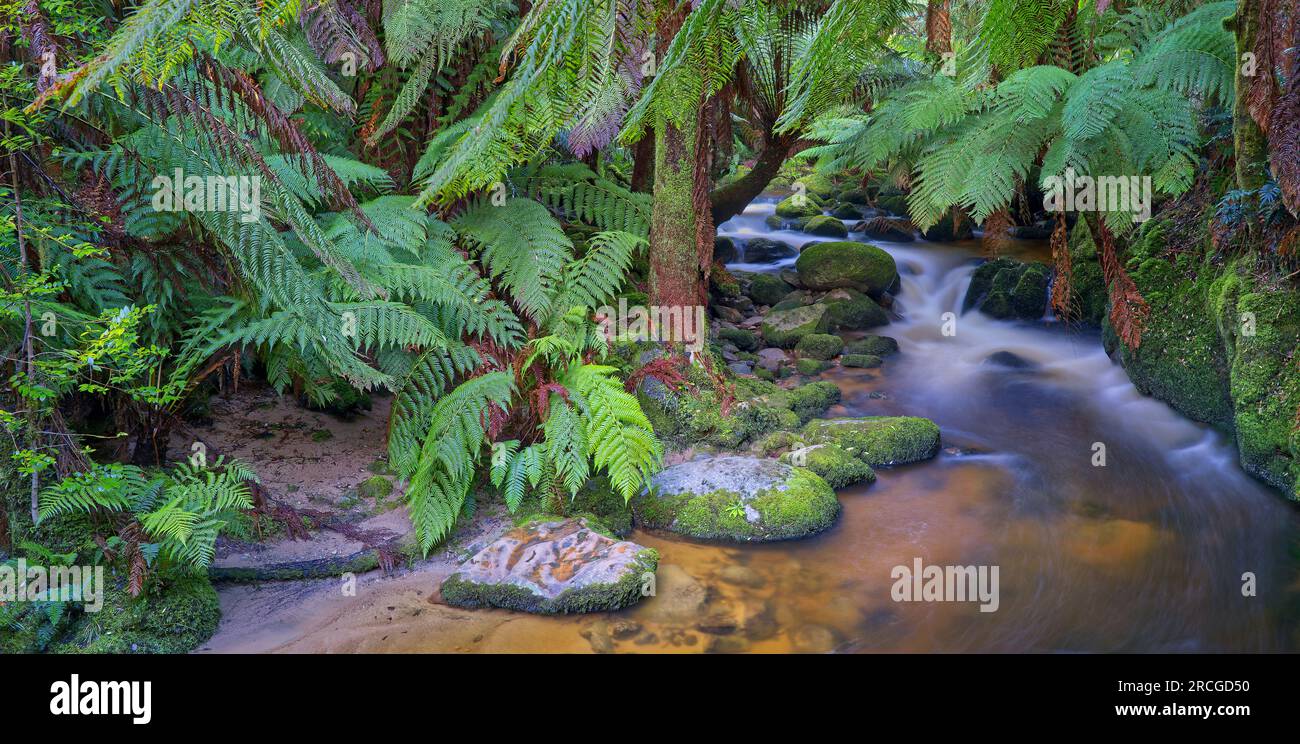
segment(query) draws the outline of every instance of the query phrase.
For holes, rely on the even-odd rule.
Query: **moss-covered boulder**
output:
[[[910,243],[916,240],[915,233],[909,222],[902,218],[880,217],[861,221],[855,224],[850,228],[852,232],[861,233],[865,239],[876,241],[900,243]]]
[[[802,439],[809,444],[835,444],[858,457],[873,467],[911,463],[935,457],[939,449],[940,431],[937,425],[927,419],[916,417],[861,417],[853,418],[819,419],[810,421],[801,432]]]
[[[785,242],[764,238],[755,238],[745,241],[743,248],[743,258],[746,263],[752,263],[756,264],[771,263],[796,256],[799,252],[795,247]]]
[[[821,173],[812,172],[801,176],[792,183],[792,187],[797,190],[801,188],[808,194],[816,198],[823,200],[832,198],[838,190],[833,181],[827,176]]]
[[[1098,253],[1085,220],[1079,220],[1071,232],[1069,242],[1070,262],[1071,312],[1068,320],[1099,328],[1106,319],[1108,311],[1108,293]]]
[[[773,310],[764,319],[761,326],[762,335],[770,345],[783,348],[793,347],[805,336],[816,333],[823,333],[828,330],[830,321],[826,306],[814,304],[783,310]]]
[[[782,200],[775,206],[775,215],[782,218],[802,218],[818,216],[822,214],[822,209],[815,199],[804,195],[796,194]]]
[[[884,361],[879,356],[871,354],[844,354],[840,359],[841,366],[855,368],[873,368],[880,367]]]
[[[840,354],[844,346],[844,341],[838,336],[830,334],[810,334],[805,336],[796,344],[795,349],[800,356],[815,360],[829,360]]]
[[[632,505],[639,522],[647,527],[666,530],[700,539],[740,542],[759,542],[803,538],[820,532],[833,525],[841,508],[831,487],[811,470],[793,467],[770,459],[739,456],[701,458],[669,467],[653,477],[647,491],[633,500]]]
[[[803,231],[816,236],[842,238],[847,237],[848,231],[843,222],[834,216],[819,215],[810,218],[803,226]]]
[[[757,399],[768,405],[793,411],[798,417],[798,425],[802,425],[811,419],[824,413],[841,400],[841,390],[831,381],[820,381],[801,385],[790,389],[776,388],[772,392]]]
[[[752,331],[740,328],[727,327],[723,327],[718,330],[718,337],[719,341],[729,342],[735,345],[739,350],[750,352],[757,350],[760,346],[760,340],[757,334]]]
[[[807,288],[817,290],[828,290],[838,288],[853,288],[876,297],[897,283],[898,273],[895,261],[886,251],[869,244],[841,241],[815,243],[799,254],[796,265],[800,281]]]
[[[759,273],[752,276],[749,288],[749,296],[756,305],[774,305],[779,302],[794,289],[777,275]]]
[[[986,314],[999,319],[1012,319],[1035,320],[1040,319],[1046,311],[1051,270],[1043,263],[1026,263],[1003,257],[982,264],[974,271],[963,305],[963,312],[975,307]]]
[[[892,215],[905,216],[909,214],[906,195],[900,194],[883,194],[878,198],[875,206],[883,210]]]
[[[831,216],[841,220],[851,222],[862,219],[862,212],[860,207],[849,203],[841,202],[832,206],[830,212]]]
[[[780,461],[800,467],[805,467],[820,476],[834,489],[844,488],[864,481],[870,483],[876,481],[876,475],[873,469],[859,458],[834,444],[821,444],[801,448],[788,452],[781,456]]]
[[[818,375],[832,366],[831,362],[810,358],[800,358],[795,361],[795,369],[801,375],[809,377]]]
[[[888,324],[889,316],[879,304],[869,296],[854,289],[840,288],[831,291],[821,298],[820,302],[827,305],[831,330],[862,330]]]
[[[764,222],[771,230],[792,230],[796,231],[801,230],[803,226],[811,217],[807,217],[785,218],[775,214],[771,214],[764,218]]]
[[[551,520],[538,520],[513,528],[463,563],[441,586],[442,599],[452,605],[471,608],[494,607],[543,614],[614,611],[638,602],[658,565],[658,552],[629,541],[618,541],[600,533],[584,518]]]
[[[717,236],[714,243],[713,260],[724,264],[736,262],[739,258],[739,252],[734,241],[730,237],[724,236]]]
[[[852,187],[841,190],[836,197],[841,201],[855,205],[865,205],[869,203],[869,198],[865,190],[857,187]]]
[[[955,210],[950,209],[939,221],[924,232],[924,236],[926,240],[937,242],[947,242],[972,239],[973,235],[973,223],[968,217],[962,216],[959,220],[955,220]]]
[[[864,354],[882,357],[891,355],[899,350],[898,342],[892,337],[877,335],[869,335],[846,343],[844,354]]]

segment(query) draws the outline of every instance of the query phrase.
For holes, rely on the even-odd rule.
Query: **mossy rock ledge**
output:
[[[742,456],[701,457],[667,468],[652,479],[649,489],[633,500],[632,504],[639,523],[646,527],[665,530],[700,539],[736,542],[764,542],[803,538],[823,531],[833,525],[840,512],[840,505],[831,486],[811,470],[795,467],[770,459]]]
[[[597,612],[621,609],[640,600],[647,576],[654,573],[658,565],[658,552],[629,541],[619,541],[606,536],[584,518],[535,520],[511,529],[463,563],[441,586],[442,597],[448,604],[469,608],[495,607],[540,614]]]
[[[851,453],[872,467],[906,464],[932,458],[938,453],[940,441],[940,431],[938,426],[928,419],[916,417],[858,417],[811,420],[802,431],[802,440],[808,444],[834,444]]]

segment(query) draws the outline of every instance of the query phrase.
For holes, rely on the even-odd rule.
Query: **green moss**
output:
[[[822,414],[841,399],[841,390],[831,381],[820,381],[802,385],[788,390],[782,390],[769,396],[767,400],[772,405],[790,410],[797,414],[801,425],[811,419]]]
[[[888,253],[873,245],[854,242],[831,241],[812,245],[803,250],[796,261],[796,268],[801,283],[808,288],[818,290],[841,288],[852,288],[876,296],[891,288],[898,279],[896,262]]]
[[[186,653],[196,648],[213,635],[220,620],[220,607],[216,592],[206,577],[184,577],[171,581],[155,593],[132,598],[124,587],[110,586],[105,593],[105,604],[99,612],[83,614],[62,642],[50,648],[51,652],[66,653],[119,654],[128,653]]]
[[[876,475],[873,469],[860,459],[835,444],[823,444],[792,451],[782,455],[781,461],[807,468],[821,477],[834,489],[844,488],[863,481],[870,483],[876,481]]]
[[[881,357],[887,356],[897,352],[899,348],[897,341],[889,336],[870,335],[847,343],[844,352],[846,354],[873,355]]]
[[[905,216],[909,214],[906,196],[899,194],[892,194],[890,195],[881,195],[876,204],[877,207],[891,214]]]
[[[1188,278],[1167,261],[1155,256],[1163,250],[1164,225],[1154,221],[1146,224],[1139,241],[1133,247],[1129,273],[1151,308],[1139,348],[1129,349],[1120,343],[1108,322],[1104,328],[1104,339],[1107,350],[1117,355],[1139,391],[1166,401],[1182,414],[1225,431],[1233,429],[1233,407],[1229,392],[1229,366],[1219,334],[1217,321],[1210,313],[1210,290],[1215,275],[1208,267],[1194,278]]]
[[[641,522],[650,528],[665,529],[694,538],[743,542],[796,539],[814,534],[830,527],[838,516],[840,507],[832,488],[812,471],[793,467],[791,475],[782,485],[759,491],[747,500],[739,493],[724,489],[702,494],[683,493],[669,496],[645,494],[634,500],[634,507]],[[758,513],[755,521],[749,521],[745,506]]]
[[[801,443],[799,436],[791,431],[782,430],[772,432],[764,437],[755,444],[754,449],[764,456],[770,457],[782,451],[787,450]]]
[[[865,205],[869,203],[869,199],[867,194],[863,189],[854,187],[844,189],[839,192],[837,197],[841,202],[845,202],[856,205]]]
[[[835,204],[831,209],[831,216],[840,220],[853,221],[861,219],[862,213],[859,207],[849,203],[840,202]]]
[[[858,457],[873,467],[910,463],[934,457],[938,453],[940,434],[938,426],[927,419],[916,417],[861,417],[810,421],[802,431],[803,439],[810,444],[835,444]]]
[[[614,490],[605,476],[598,476],[590,479],[587,483],[574,497],[570,503],[569,516],[591,515],[591,521],[607,528],[612,535],[621,537],[630,533],[633,526],[632,512],[623,496]]]
[[[800,356],[815,360],[827,360],[832,359],[840,353],[844,346],[844,342],[839,336],[828,334],[810,334],[805,336],[796,344],[795,349]]]
[[[457,572],[442,583],[441,593],[444,600],[452,605],[470,608],[495,607],[539,614],[565,614],[614,611],[634,604],[641,599],[644,576],[657,570],[659,559],[657,551],[645,548],[635,556],[633,569],[628,571],[615,583],[592,585],[565,591],[553,599],[546,599],[525,588],[511,584],[482,584],[464,581]]]
[[[1300,347],[1300,293],[1271,291],[1244,293],[1236,301],[1238,323],[1233,327],[1230,388],[1234,409],[1234,421],[1242,466],[1252,474],[1295,498],[1300,499],[1300,455],[1295,446],[1295,417],[1300,409],[1300,370],[1297,366],[1297,351]],[[1253,334],[1248,333],[1248,322],[1254,322]]]
[[[815,333],[823,333],[829,328],[829,319],[826,306],[818,305],[810,305],[784,310],[774,310],[765,317],[761,327],[763,336],[767,342],[773,346],[788,348],[795,346],[804,336]]]
[[[837,191],[835,184],[826,174],[815,172],[802,175],[795,182],[796,186],[802,185],[806,192],[820,199],[828,199],[834,196]]]
[[[801,375],[811,377],[819,374],[832,366],[831,362],[809,358],[798,358],[795,363],[795,369]]]
[[[852,289],[835,289],[820,301],[827,305],[831,329],[861,330],[888,324],[890,319],[884,309],[874,300],[865,294]]]
[[[786,198],[777,204],[774,212],[777,217],[790,219],[797,218],[809,218],[821,215],[821,207],[813,198],[796,194]]]
[[[845,238],[849,234],[843,222],[834,216],[818,215],[810,218],[803,226],[803,231],[816,236]]]
[[[393,491],[393,484],[389,479],[379,475],[375,475],[361,482],[357,487],[357,493],[361,498],[373,500],[377,502],[382,500],[388,496]]]
[[[801,423],[797,414],[788,409],[767,405],[744,405],[735,414],[745,435],[746,439],[757,439],[773,431],[796,427]]]
[[[722,341],[728,341],[735,345],[738,349],[745,351],[753,351],[759,348],[760,344],[760,340],[757,334],[748,330],[737,328],[723,327],[718,330],[718,338]]]
[[[883,360],[878,356],[870,354],[844,354],[840,360],[842,366],[856,368],[873,368],[882,366]]]
[[[773,305],[781,301],[793,288],[779,277],[772,274],[759,273],[754,275],[750,281],[749,296],[753,302],[759,305]]]
[[[1034,320],[1041,318],[1046,310],[1051,271],[1045,264],[1027,263],[1004,257],[980,265],[973,274],[963,305],[963,311],[977,306],[981,312],[996,318]]]
[[[955,210],[949,209],[937,223],[924,232],[924,239],[937,242],[948,242],[962,240],[967,240],[973,237],[973,223],[969,218],[963,217],[960,221],[960,227],[955,227]]]

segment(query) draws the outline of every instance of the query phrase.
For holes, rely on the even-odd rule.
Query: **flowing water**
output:
[[[902,350],[876,370],[835,369],[822,376],[843,388],[843,402],[828,415],[915,415],[931,418],[941,427],[944,451],[932,461],[879,471],[876,483],[839,492],[844,514],[833,528],[811,539],[768,545],[717,545],[638,531],[630,537],[661,552],[657,595],[623,612],[592,616],[539,617],[494,610],[461,611],[426,600],[441,577],[418,573],[368,587],[358,605],[342,605],[330,583],[293,618],[272,623],[231,607],[233,632],[213,638],[213,650],[382,651],[995,651],[1251,651],[1300,649],[1300,517],[1292,505],[1239,470],[1231,441],[1140,394],[1103,352],[1098,336],[1046,322],[1013,323],[959,310],[975,262],[975,245],[876,243],[896,257],[903,278],[894,309],[901,317],[878,332],[897,338]],[[981,612],[975,602],[894,602],[892,570],[920,559],[924,565],[997,565],[1000,597],[996,612]],[[761,200],[718,230],[739,240],[762,236],[800,245],[814,239],[797,232],[771,231],[763,224],[775,200]],[[990,354],[1009,351],[1033,365],[1019,370],[987,362]],[[733,264],[732,269],[774,271],[794,261],[777,264]],[[1255,597],[1243,596],[1243,573],[1255,575]],[[944,313],[957,314],[955,335],[943,335]],[[1105,466],[1094,465],[1097,442],[1105,446]],[[271,596],[262,605],[288,602]]]
[[[894,309],[902,318],[877,331],[898,339],[902,351],[876,370],[837,369],[825,376],[842,386],[843,402],[831,415],[918,415],[938,422],[947,451],[931,462],[880,471],[877,484],[841,491],[844,517],[830,533],[806,542],[745,549],[751,563],[779,577],[782,564],[793,561],[815,592],[781,591],[772,600],[800,607],[796,612],[845,650],[1131,650],[1174,651],[1295,649],[1300,646],[1300,518],[1291,504],[1241,471],[1231,441],[1137,392],[1121,368],[1106,357],[1096,333],[1082,333],[1056,324],[999,321],[975,312],[961,315],[961,302],[975,265],[974,246],[876,243],[896,258],[903,278]],[[1001,601],[997,612],[982,613],[971,603],[898,603],[890,598],[890,569],[920,557],[926,565],[998,565]],[[762,221],[774,208],[765,199],[718,229],[738,242],[762,235],[800,246],[811,239],[800,232],[771,231]],[[1008,350],[1033,365],[1027,370],[989,363],[990,354]],[[1243,596],[1243,573],[1256,575],[1256,597]],[[943,335],[944,313],[956,315],[955,335]],[[782,266],[736,264],[731,269],[771,271]],[[1093,464],[1099,443],[1105,447],[1105,466]]]

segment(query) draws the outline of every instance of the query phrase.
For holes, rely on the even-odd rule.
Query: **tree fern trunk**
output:
[[[951,39],[952,31],[950,15],[950,0],[929,0],[927,7],[926,22],[926,52],[938,56],[952,52],[952,43]]]
[[[1233,110],[1233,130],[1236,180],[1238,188],[1254,190],[1265,182],[1263,165],[1268,159],[1267,142],[1261,129],[1252,116],[1249,107],[1249,93],[1254,77],[1246,75],[1246,66],[1243,62],[1243,55],[1254,50],[1260,22],[1261,0],[1239,0],[1236,14],[1224,22],[1234,33],[1237,53]],[[1271,75],[1273,70],[1260,68],[1253,71],[1255,75]]]
[[[665,306],[684,306],[698,303],[702,296],[700,262],[697,249],[697,217],[693,207],[694,161],[696,122],[692,119],[681,128],[665,121],[656,126],[653,201],[649,254],[650,270],[650,299],[653,304]]]

